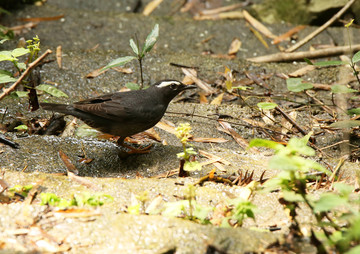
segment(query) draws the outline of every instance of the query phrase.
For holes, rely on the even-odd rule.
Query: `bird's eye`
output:
[[[170,86],[171,89],[176,90],[177,90],[178,86],[178,85],[174,83],[173,82]]]

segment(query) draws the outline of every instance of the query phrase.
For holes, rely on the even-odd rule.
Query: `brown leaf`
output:
[[[101,190],[101,187],[97,186],[87,179],[83,177],[78,176],[73,173],[69,171],[68,172],[68,178],[75,182],[76,182],[86,187],[97,191]]]
[[[153,0],[147,4],[144,9],[142,14],[145,16],[147,16],[151,14],[161,3],[164,0]]]
[[[238,52],[241,47],[242,43],[239,38],[234,38],[232,42],[231,43],[230,47],[228,51],[228,55],[234,55]]]
[[[58,151],[60,152],[58,152],[61,159],[65,165],[67,169],[68,173],[71,172],[75,173],[73,174],[78,174],[78,170],[76,168],[71,162],[68,156],[61,150]]]
[[[229,123],[226,122],[221,120],[218,120],[219,123],[224,129],[230,133],[230,134],[234,139],[243,149],[247,149],[247,148],[249,145],[249,143],[234,130]],[[250,151],[255,153],[259,153],[258,149],[257,149],[253,147],[249,149]]]
[[[300,77],[311,71],[316,69],[316,66],[314,65],[307,65],[289,74],[290,77]]]
[[[155,126],[167,132],[175,135],[175,127],[171,126],[167,124],[162,121],[161,121],[159,122],[155,125]]]
[[[62,47],[60,44],[56,49],[56,60],[59,68],[61,69],[62,67]]]
[[[190,140],[194,142],[209,143],[224,143],[229,141],[229,140],[222,138],[209,138],[199,137],[195,137]]]
[[[256,30],[263,34],[267,37],[273,39],[274,39],[278,36],[276,36],[266,27],[260,22],[253,17],[245,10],[242,11],[244,12],[242,12],[246,21],[250,23]]]
[[[215,92],[215,88],[214,90],[210,85],[196,77],[197,74],[195,70],[193,69],[185,68],[181,68],[184,74],[193,80],[194,83],[200,88],[204,90],[207,94],[211,94]]]
[[[223,99],[224,93],[220,93],[222,94],[219,94],[216,98],[212,100],[210,104],[213,105],[221,105],[221,103]]]
[[[216,159],[221,163],[222,163],[228,166],[232,164],[228,161],[218,156],[207,152],[203,150],[199,150],[199,153],[200,155],[205,157],[209,159]]]
[[[107,70],[108,72],[108,69],[103,71],[100,71],[104,68],[102,67],[100,68],[99,68],[95,70],[92,71],[85,76],[87,78],[94,78],[106,72]]]
[[[303,25],[298,25],[300,26],[297,26],[291,29],[287,32],[273,39],[272,44],[277,44],[284,40],[288,39],[293,35],[304,29],[307,26]]]
[[[27,22],[29,21],[30,22],[36,22],[47,21],[51,21],[58,20],[64,17],[63,13],[62,15],[55,16],[49,17],[43,17],[27,18],[22,18],[19,20]]]
[[[207,104],[208,102],[206,95],[202,92],[199,92],[199,96],[200,104]]]

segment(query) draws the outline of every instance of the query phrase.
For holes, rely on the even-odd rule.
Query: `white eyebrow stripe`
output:
[[[166,81],[162,82],[158,85],[156,86],[159,88],[165,87],[171,85],[171,84],[175,84],[180,85],[180,82],[176,81]]]

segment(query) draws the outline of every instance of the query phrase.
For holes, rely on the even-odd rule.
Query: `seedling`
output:
[[[190,161],[191,157],[197,154],[196,150],[195,152],[193,148],[194,147],[187,147],[191,144],[188,143],[191,136],[190,131],[191,133],[191,127],[189,123],[181,123],[176,129],[175,136],[179,139],[182,144],[183,150],[183,152],[177,154],[177,156],[180,160],[180,167],[179,176],[186,176],[188,172],[192,171],[201,170],[201,165],[199,162],[195,161]]]
[[[144,84],[143,79],[143,69],[142,62],[143,64],[143,59],[147,53],[151,51],[157,40],[159,33],[159,26],[160,25],[156,24],[153,29],[148,35],[144,43],[142,48],[140,48],[139,43],[135,43],[134,39],[130,39],[130,46],[132,49],[135,56],[126,56],[115,59],[103,68],[102,71],[115,67],[122,66],[131,61],[135,59],[137,59],[139,63],[141,83],[139,89],[142,89]],[[130,85],[133,86],[133,84]]]

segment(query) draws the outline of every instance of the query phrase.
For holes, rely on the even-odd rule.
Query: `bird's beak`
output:
[[[194,89],[198,87],[195,85],[188,85],[182,84],[182,90],[185,90]]]

